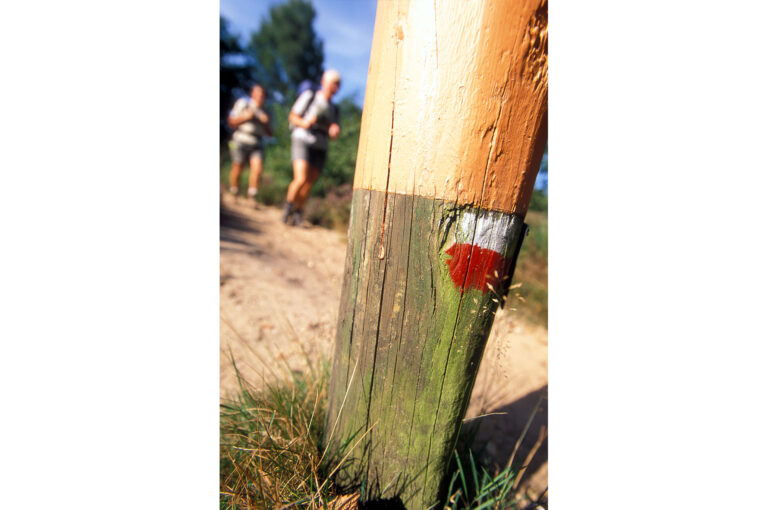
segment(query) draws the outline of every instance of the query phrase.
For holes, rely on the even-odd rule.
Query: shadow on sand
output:
[[[228,242],[245,246],[249,248],[255,246],[251,243],[246,241],[243,234],[250,233],[261,233],[262,231],[256,221],[231,208],[226,204],[223,201],[220,206],[220,243]],[[227,249],[223,245],[221,249]]]
[[[515,401],[492,410],[485,416],[469,422],[471,426],[477,426],[476,444],[480,444],[484,454],[498,466],[505,467],[514,449],[516,441],[520,438],[524,431],[526,424],[534,411],[533,419],[515,455],[513,465],[520,468],[538,440],[542,427],[548,428],[548,384],[530,393]],[[530,462],[523,477],[523,481],[535,473],[548,459],[548,439],[544,438]]]

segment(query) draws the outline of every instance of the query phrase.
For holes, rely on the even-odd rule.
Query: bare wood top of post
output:
[[[354,187],[358,188],[449,200],[494,210],[525,215],[546,140],[546,108],[548,85],[547,26],[547,0],[493,0],[470,2],[455,0],[435,2],[388,0],[378,3],[362,123],[362,133],[358,153]]]

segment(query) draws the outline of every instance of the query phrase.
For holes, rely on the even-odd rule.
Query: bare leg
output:
[[[295,201],[297,200],[299,191],[304,185],[307,179],[309,170],[308,161],[301,159],[293,160],[293,166],[294,178],[288,187],[285,207],[283,213],[282,219],[284,223],[291,225],[295,225],[294,213],[296,209]]]
[[[309,166],[307,160],[294,160],[293,165],[294,179],[289,185],[287,193],[287,202],[291,203],[295,203],[299,191],[305,184],[308,178],[309,170]]]
[[[235,163],[233,162],[229,176],[230,184],[230,191],[239,187],[239,179],[242,168],[242,163]]]
[[[318,178],[320,174],[320,170],[314,166],[309,166],[309,170],[308,175],[303,184],[296,193],[295,201],[294,202],[298,210],[302,209],[307,199],[312,186]]]
[[[263,166],[261,156],[255,156],[250,159],[249,188],[248,192],[249,196],[255,196],[259,184]]]
[[[263,166],[261,157],[256,156],[250,159],[250,163],[249,188],[258,188],[262,171]]]

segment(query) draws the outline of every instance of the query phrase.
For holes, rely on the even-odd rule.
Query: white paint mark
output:
[[[515,218],[512,214],[493,211],[482,211],[471,210],[462,212],[457,227],[455,237],[457,243],[470,243],[482,248],[489,249],[504,254],[515,236],[515,232],[520,229],[514,227],[518,223],[522,225],[522,221],[515,222]]]

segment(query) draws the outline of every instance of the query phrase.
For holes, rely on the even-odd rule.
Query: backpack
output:
[[[298,97],[308,90],[312,90],[312,94],[302,111],[300,112],[300,116],[304,117],[315,99],[316,94],[321,88],[321,86],[309,80],[303,80],[297,88]],[[334,116],[338,118],[338,107],[335,103],[329,102],[329,107],[332,111]],[[289,130],[293,132],[295,126],[289,122]]]
[[[298,97],[304,92],[308,90],[312,90],[315,92],[320,89],[320,86],[310,80],[303,80],[298,86],[297,91]]]
[[[304,116],[314,101],[315,95],[320,88],[320,86],[310,80],[303,80],[299,85],[297,89],[298,97],[308,90],[312,90],[312,94],[309,100],[300,114],[301,117],[305,117]],[[291,131],[296,127],[290,124],[290,129]]]
[[[307,102],[307,104],[301,112],[302,117],[307,114],[307,111],[312,104],[315,99],[315,95],[320,88],[320,85],[310,80],[305,80],[299,84],[299,88],[295,91],[299,93],[298,97],[308,90],[312,90],[312,94]]]

